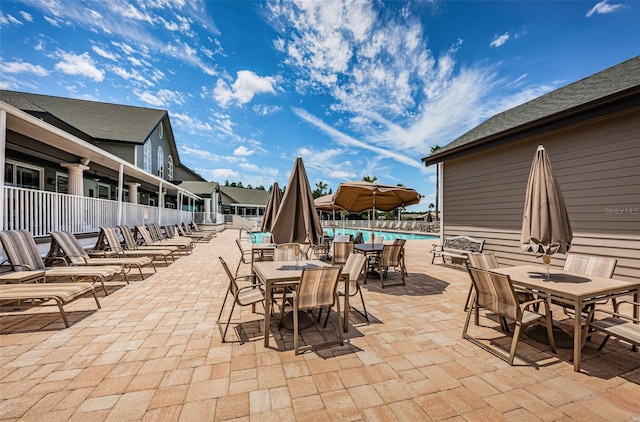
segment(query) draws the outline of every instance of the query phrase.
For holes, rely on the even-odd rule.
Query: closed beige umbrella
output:
[[[298,157],[296,161],[275,219],[271,227],[271,232],[275,243],[307,243],[318,244],[322,234],[322,230],[316,210],[312,193],[302,159]]]
[[[568,214],[561,190],[554,173],[549,158],[544,148],[541,144],[537,150],[532,164],[527,185],[521,236],[521,247],[523,251],[543,254],[543,260],[546,266],[546,276],[548,280],[548,266],[550,262],[550,255],[557,253],[568,253],[573,236]]]
[[[274,221],[280,206],[282,199],[282,193],[276,180],[272,186],[262,221],[261,230],[263,232],[270,232]]]

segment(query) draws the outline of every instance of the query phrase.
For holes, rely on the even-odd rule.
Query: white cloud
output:
[[[300,108],[293,110],[297,115],[341,145],[376,153],[371,165],[380,166],[380,159],[389,158],[412,167],[425,169],[418,158],[424,156],[432,144],[444,145],[498,111],[502,111],[506,103],[516,103],[530,96],[529,88],[522,83],[509,85],[497,98],[494,93],[497,85],[505,83],[498,78],[496,68],[485,64],[461,66],[455,58],[464,41],[459,39],[448,49],[436,56],[428,49],[426,29],[409,9],[413,6],[407,4],[398,15],[379,13],[382,6],[375,1],[333,2],[302,0],[291,2],[272,2],[266,6],[272,25],[278,32],[273,43],[282,54],[284,63],[294,71],[296,79],[291,83],[300,92],[312,91],[328,97],[327,118],[322,120]],[[497,47],[521,35],[505,33],[494,40],[492,45]],[[534,91],[541,92],[548,87],[539,87]]]
[[[45,68],[39,65],[35,65],[24,62],[19,61],[15,62],[0,62],[0,69],[2,69],[2,72],[8,74],[25,73],[29,73],[33,74],[37,76],[47,76],[49,73]]]
[[[253,111],[257,114],[263,116],[269,115],[277,112],[281,111],[282,108],[280,106],[274,105],[271,106],[262,104],[257,104],[253,106]]]
[[[606,14],[615,12],[621,10],[625,8],[625,6],[621,4],[608,4],[606,0],[597,3],[597,4],[586,13],[586,17],[590,17],[596,14]]]
[[[33,22],[33,18],[32,15],[27,12],[23,11],[21,11],[19,12],[23,19],[29,22]]]
[[[260,77],[253,72],[248,70],[237,71],[237,80],[230,86],[222,79],[218,80],[214,89],[213,94],[215,99],[221,107],[226,107],[233,102],[239,105],[243,105],[251,101],[256,94],[267,93],[275,94],[275,89],[276,79],[270,76]]]
[[[171,113],[170,116],[171,119],[176,121],[178,125],[188,129],[192,133],[197,133],[205,131],[212,131],[213,127],[208,123],[200,120],[191,116],[181,113]]]
[[[97,54],[102,57],[113,61],[116,61],[119,57],[118,55],[114,54],[94,45],[93,47],[92,45],[92,50]]]
[[[123,40],[123,44],[135,45],[137,50],[142,50],[153,55],[163,54],[180,60],[201,69],[205,74],[216,75],[215,66],[212,60],[205,55],[199,56],[193,31],[189,29],[192,22],[198,23],[200,28],[214,35],[219,35],[219,31],[207,11],[207,0],[176,1],[156,0],[142,0],[134,2],[102,1],[83,2],[77,1],[43,0],[20,0],[24,3],[40,11],[48,23],[59,27],[65,25],[83,28],[87,30],[111,35],[115,38]],[[177,32],[173,23],[168,25],[169,29],[162,23],[177,20]],[[171,42],[167,43],[168,38]]]
[[[56,69],[66,74],[73,75],[78,75],[92,79],[97,82],[101,82],[104,78],[104,71],[97,68],[95,63],[87,51],[79,55],[67,52],[62,52],[58,54],[62,60],[54,65]]]
[[[12,15],[6,15],[1,12],[0,13],[0,26],[5,25],[11,24],[19,26],[23,25],[23,23]]]
[[[220,179],[228,179],[237,178],[239,177],[239,173],[235,170],[226,168],[217,168],[219,169],[214,169],[209,171],[209,173],[212,177],[213,180]]]
[[[184,104],[184,98],[182,94],[177,91],[173,91],[165,89],[161,89],[156,92],[142,91],[134,91],[140,100],[146,103],[150,104],[154,106],[161,106],[166,107],[170,104],[176,104],[180,105]]]
[[[505,34],[500,35],[496,35],[493,40],[490,44],[490,47],[499,47],[505,44],[510,38],[510,36],[508,32],[503,33]]]
[[[253,154],[254,154],[255,151],[249,149],[244,146],[238,146],[233,152],[234,155],[239,156],[249,156]]]
[[[358,140],[332,127],[316,117],[301,109],[293,108],[294,113],[330,136],[336,142],[342,145],[347,146],[354,147],[371,151],[383,157],[392,159],[406,165],[417,168],[421,170],[424,168],[420,161],[402,154],[375,146],[367,142]]]

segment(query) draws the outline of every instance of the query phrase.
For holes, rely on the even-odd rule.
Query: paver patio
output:
[[[406,286],[380,288],[379,280],[372,279],[363,288],[371,324],[353,312],[344,346],[294,356],[291,331],[278,332],[274,321],[272,349],[263,348],[262,315],[236,308],[228,339],[243,339],[244,343],[221,343],[216,321],[227,283],[217,256],[234,265],[240,257],[233,243],[238,231],[226,229],[208,244],[198,244],[193,253],[154,273],[148,269],[144,280],[134,279],[131,284],[113,283],[110,296],[100,296],[102,309],[96,310],[93,298],[81,299],[67,308],[71,327],[65,329],[56,307],[0,315],[0,420],[61,420],[96,421],[154,420],[165,421],[244,420],[248,421],[329,420],[403,421],[414,420],[529,420],[640,421],[640,355],[618,340],[611,340],[601,353],[596,350],[599,334],[584,348],[582,373],[574,373],[570,349],[560,349],[554,356],[547,346],[523,336],[518,348],[516,363],[513,367],[460,337],[465,316],[462,309],[469,285],[467,273],[457,268],[429,264],[429,241],[406,242],[406,259],[409,272]],[[508,345],[511,340],[492,328],[472,327],[473,333],[496,338],[501,345]],[[335,331],[310,328],[301,336],[312,341],[320,335],[334,335]],[[483,326],[494,322],[481,319]]]

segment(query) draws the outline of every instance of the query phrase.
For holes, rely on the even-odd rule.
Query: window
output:
[[[164,178],[164,157],[163,148],[160,146],[158,146],[157,153],[157,175],[162,178]]]
[[[163,125],[161,121],[159,125],[158,124],[158,128],[159,138],[162,139],[163,137]]]
[[[143,149],[143,169],[148,172],[152,172],[152,150],[151,141],[152,140],[148,139],[147,140],[144,144]]]
[[[171,155],[169,155],[167,159],[167,180],[174,180],[174,171],[173,160]]]
[[[22,163],[14,162],[7,160],[5,170],[5,185],[33,189],[41,189],[44,170],[41,168]]]
[[[68,176],[65,174],[60,173],[56,173],[56,192],[59,193],[68,194]]]

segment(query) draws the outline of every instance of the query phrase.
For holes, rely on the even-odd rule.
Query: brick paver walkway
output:
[[[142,280],[134,279],[130,285],[114,284],[108,297],[101,297],[102,309],[96,311],[93,299],[83,299],[68,307],[71,327],[65,329],[55,307],[0,315],[0,420],[33,420],[124,421],[128,420],[189,421],[224,420],[265,421],[365,420],[369,421],[480,420],[540,420],[625,421],[640,420],[640,355],[615,339],[600,353],[593,342],[586,345],[582,373],[574,373],[567,348],[553,356],[547,347],[524,336],[519,346],[517,364],[513,367],[460,337],[465,315],[462,309],[469,283],[466,272],[441,265],[430,266],[426,241],[407,241],[408,286],[380,288],[379,281],[372,280],[363,288],[371,323],[353,313],[345,346],[294,356],[291,333],[272,326],[272,349],[263,348],[262,315],[236,309],[229,339],[243,338],[244,343],[221,343],[216,321],[227,283],[217,257],[221,256],[234,267],[239,254],[233,242],[238,231],[228,229],[208,244],[199,244],[192,255],[186,256]],[[494,337],[505,346],[510,340],[494,329],[472,326],[475,334]],[[336,333],[329,328],[304,330],[303,337],[310,341]],[[493,322],[483,318],[482,325],[489,326]]]

